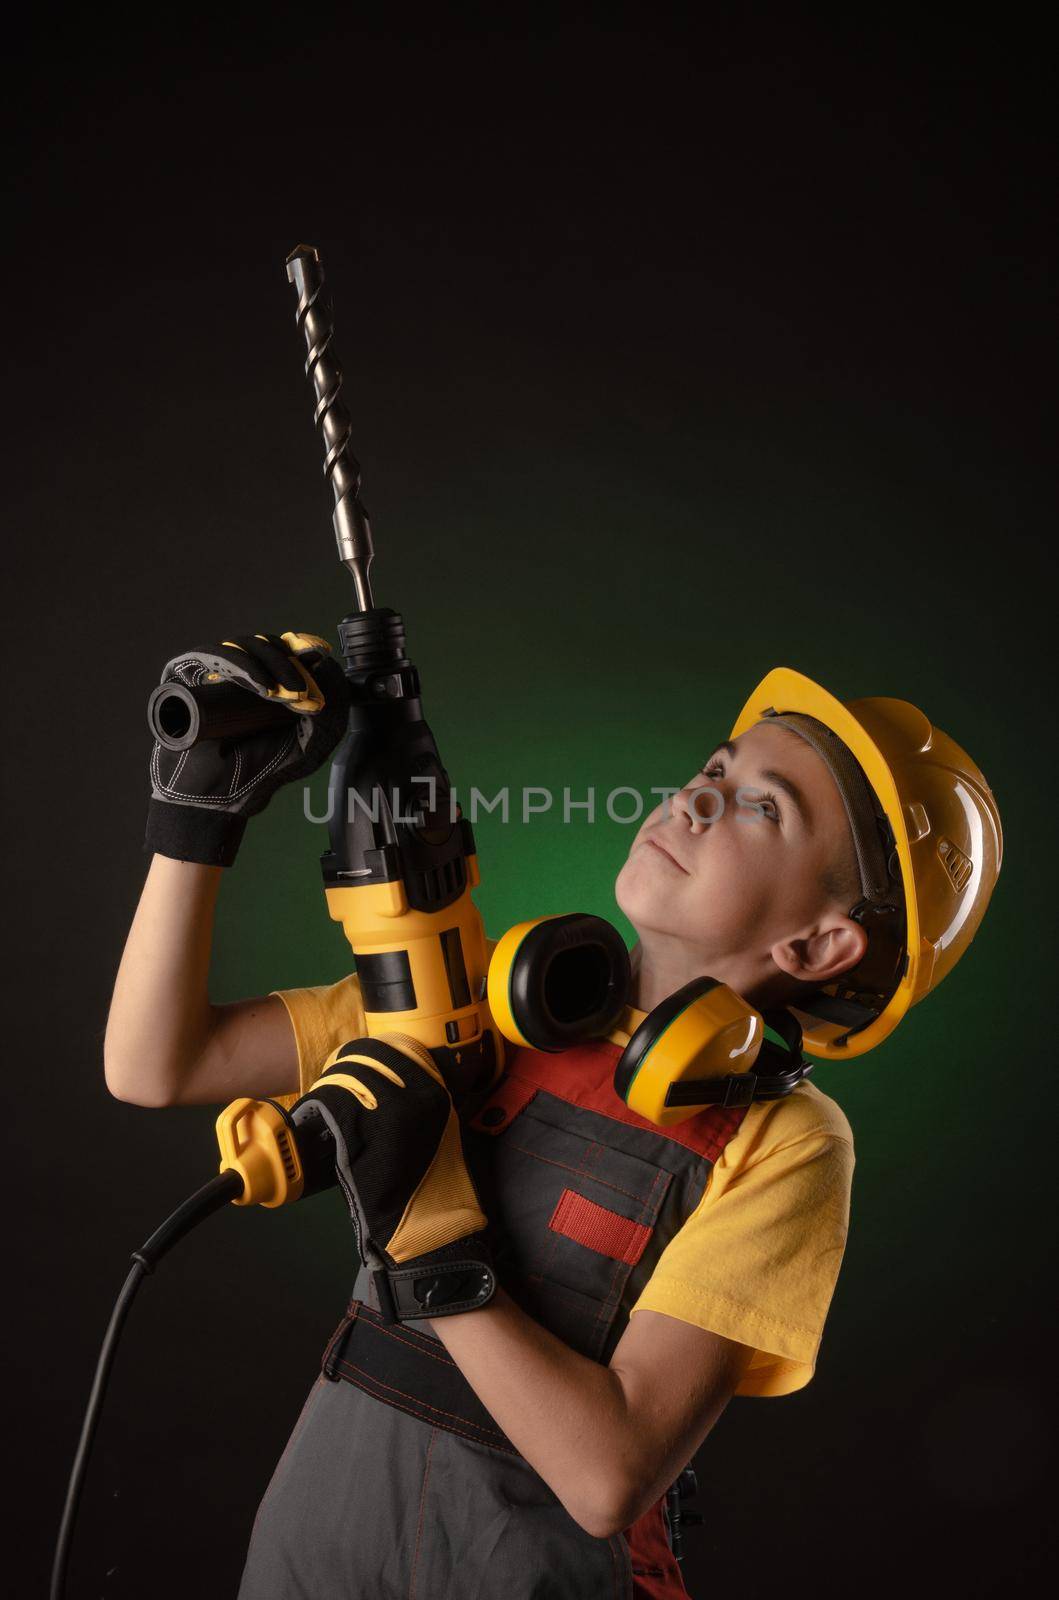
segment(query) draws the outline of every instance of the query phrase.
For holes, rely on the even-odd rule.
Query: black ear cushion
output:
[[[719,981],[707,976],[699,976],[669,996],[651,1011],[631,1036],[615,1067],[614,1088],[620,1098],[626,1102],[632,1081],[649,1053],[675,1018],[697,999],[718,986]]]
[[[556,1053],[586,1039],[603,1036],[612,1029],[627,1002],[632,979],[629,954],[619,931],[604,919],[587,914],[573,913],[541,922],[528,933],[515,954],[509,974],[509,993],[512,1015],[521,1033],[535,1049]]]

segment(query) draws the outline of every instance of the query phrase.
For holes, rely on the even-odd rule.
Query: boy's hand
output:
[[[160,682],[177,682],[190,687],[224,678],[254,694],[274,698],[279,690],[294,696],[289,724],[232,740],[206,740],[183,751],[171,751],[156,742],[151,757],[152,796],[149,807],[146,844],[150,851],[180,860],[220,866],[232,865],[249,817],[263,809],[279,786],[310,775],[331,753],[344,733],[349,697],[344,674],[324,641],[308,634],[242,636],[206,650],[190,650],[168,662]]]
[[[337,1177],[349,1204],[361,1257],[373,1272],[383,1315],[392,1320],[416,1320],[475,1309],[491,1299],[496,1285],[483,1210],[463,1158],[459,1122],[447,1087],[427,1048],[408,1036],[395,1034],[385,1038],[356,1038],[333,1052],[320,1078],[290,1111],[296,1126],[312,1116],[322,1116],[335,1138]]]

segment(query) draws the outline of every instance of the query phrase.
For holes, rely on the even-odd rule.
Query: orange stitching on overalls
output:
[[[626,1281],[632,1270],[631,1265],[616,1261],[613,1269],[609,1286],[594,1319],[594,1328],[596,1333],[602,1331],[604,1340],[620,1304],[621,1296]],[[598,1327],[602,1322],[603,1328]]]
[[[512,1143],[508,1146],[526,1154],[532,1158],[582,1177],[589,1176],[591,1181],[625,1195],[639,1205],[645,1204],[642,1196],[619,1185],[591,1174],[586,1174],[582,1168],[574,1167],[567,1163],[543,1156],[534,1151]]]
[[[358,1377],[350,1377],[346,1380],[380,1403],[429,1423],[432,1420],[423,1413],[403,1404],[397,1400],[389,1400],[380,1395],[375,1395],[366,1381]],[[484,1448],[494,1448],[518,1458],[519,1454],[512,1445],[493,1444],[449,1423],[431,1424]],[[470,1427],[479,1426],[472,1423]]]
[[[321,1366],[326,1373],[326,1368],[332,1353],[338,1342],[355,1320],[356,1312],[350,1313],[347,1307],[347,1312],[337,1327],[329,1340],[321,1359]]]
[[[416,1574],[421,1540],[427,1485],[429,1477],[432,1453],[436,1436],[436,1430],[432,1429],[425,1463],[421,1494],[416,1540],[409,1586],[408,1600],[414,1600]]]
[[[559,1083],[542,1083],[513,1069],[508,1069],[507,1078],[526,1084],[532,1084],[535,1089],[579,1111],[585,1111],[638,1131],[648,1132],[715,1164],[727,1143],[737,1130],[746,1113],[746,1107],[725,1108],[716,1106],[697,1113],[697,1117],[708,1118],[710,1125],[709,1136],[703,1135],[702,1145],[681,1134],[674,1128],[660,1128],[635,1114],[613,1115],[596,1107],[584,1104],[570,1093],[564,1094]],[[708,1143],[709,1149],[701,1148]]]
[[[569,1305],[574,1309],[586,1315],[585,1308],[577,1301],[570,1298],[570,1293],[580,1293],[580,1291],[574,1291],[564,1292],[564,1287],[550,1280],[546,1281],[537,1274],[528,1273],[523,1275],[528,1283],[537,1285],[546,1290],[548,1294]],[[593,1296],[585,1295],[590,1300]]]
[[[547,1276],[549,1272],[558,1247],[558,1242],[560,1235],[557,1230],[551,1230],[551,1235],[541,1268],[541,1276]],[[592,1180],[593,1176],[587,1169],[587,1163],[593,1149],[600,1153],[601,1146],[588,1143],[582,1149],[581,1162],[577,1175]]]
[[[418,1344],[412,1339],[392,1328],[375,1323],[370,1318],[362,1319],[362,1325],[404,1344],[415,1351],[438,1361],[450,1367],[455,1367],[455,1362],[447,1355],[431,1351]]]
[[[599,1158],[606,1152],[610,1153],[610,1147],[606,1147],[600,1143],[595,1141],[588,1141],[585,1155],[589,1158],[586,1162],[585,1167],[586,1172],[591,1173],[591,1167],[593,1163],[598,1163]]]
[[[300,1414],[274,1470],[269,1486],[269,1490],[276,1479],[289,1453],[303,1429],[312,1402],[318,1389],[326,1380],[322,1372],[316,1379],[307,1396]],[[250,1543],[253,1542],[264,1505],[268,1495],[268,1489],[259,1504],[252,1528]]]
[[[633,1268],[630,1263],[619,1288],[617,1280],[623,1263],[619,1262],[613,1274],[606,1298],[601,1305],[594,1322],[598,1324],[606,1312],[608,1325],[604,1332],[604,1339],[609,1331],[609,1324],[620,1307],[622,1294]],[[647,1227],[646,1216],[652,1216],[651,1229],[652,1235],[657,1224],[659,1203],[655,1203],[655,1197],[660,1184],[665,1183],[666,1188],[672,1175],[665,1169],[657,1168],[649,1197],[643,1203],[642,1217],[639,1225]]]
[[[373,1374],[342,1357],[337,1364],[342,1367],[347,1366],[380,1387],[400,1395],[410,1402],[423,1404],[438,1415],[462,1422],[466,1425],[478,1428],[485,1433],[495,1431],[500,1434],[500,1429],[494,1430],[485,1425],[476,1423],[458,1414],[448,1412],[442,1408],[435,1406],[430,1402],[420,1401],[418,1396],[410,1395],[396,1387],[388,1384]]]

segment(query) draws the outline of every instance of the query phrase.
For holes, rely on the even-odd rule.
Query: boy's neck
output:
[[[694,958],[683,941],[652,940],[646,943],[642,936],[633,947],[630,956],[633,980],[632,991],[632,1004],[647,1013],[693,978],[702,974],[703,968],[694,966]],[[719,976],[711,971],[710,976]]]
[[[649,938],[646,942],[642,935],[630,952],[633,983],[631,1003],[641,1011],[648,1012],[695,977],[708,975],[728,985],[748,1003],[758,1007],[771,1004],[768,981],[755,981],[746,970],[745,963],[717,957],[704,966],[685,941]]]

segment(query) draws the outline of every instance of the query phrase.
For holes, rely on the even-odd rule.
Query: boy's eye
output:
[[[754,791],[753,796],[754,804],[762,807],[765,819],[777,825],[782,824],[782,814],[775,796],[770,792],[760,792]],[[711,758],[700,770],[702,775],[712,779],[724,776],[724,765],[719,761]]]
[[[766,807],[770,807],[772,811],[766,812],[769,820],[777,822],[781,821],[778,805],[774,796],[769,793],[758,796],[758,803]]]

